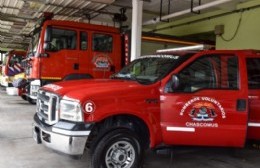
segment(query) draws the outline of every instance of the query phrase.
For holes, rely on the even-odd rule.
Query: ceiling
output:
[[[115,13],[120,13],[120,8],[125,8],[126,10],[127,21],[123,25],[131,26],[132,6],[132,0],[0,0],[0,48],[17,49],[26,49],[30,41],[29,34],[33,29],[36,22],[43,12],[54,12],[54,19],[59,20],[68,20],[106,25],[114,25],[118,26],[120,24],[112,22]],[[201,5],[202,5],[218,1],[224,1],[227,3],[222,3],[203,11],[204,12],[226,8],[230,10],[238,3],[247,1],[248,0],[144,0],[143,11],[143,21],[150,21],[156,18],[173,13],[177,13],[184,10],[191,9],[191,2],[193,1],[193,6],[195,7],[199,6],[199,1],[201,1]],[[189,13],[179,18],[188,17],[195,14],[193,13]],[[160,4],[162,4],[162,10],[160,10]],[[178,17],[174,18],[178,19]]]

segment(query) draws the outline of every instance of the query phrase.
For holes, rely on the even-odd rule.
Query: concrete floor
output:
[[[0,88],[0,168],[76,168],[86,168],[87,157],[80,160],[75,160],[63,155],[58,154],[48,149],[41,145],[37,145],[32,139],[31,128],[32,118],[35,110],[35,106],[29,104],[17,96],[7,96],[3,88]],[[241,149],[219,148],[201,148],[197,147],[195,148],[187,147],[185,148],[174,148],[172,152],[161,151],[159,155],[152,151],[148,151],[145,159],[144,168],[189,168],[193,167],[200,168],[255,168],[260,166],[260,150],[249,148]]]

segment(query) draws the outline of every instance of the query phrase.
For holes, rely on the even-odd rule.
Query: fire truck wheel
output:
[[[21,98],[26,101],[27,101],[27,96],[23,95],[22,94]]]
[[[136,134],[129,130],[123,129],[118,129],[120,130],[115,130],[105,135],[99,142],[94,150],[92,157],[92,164],[93,168],[112,168],[116,167],[125,168],[136,168],[140,167],[142,159],[143,153],[142,147],[139,139],[136,135]]]
[[[36,104],[36,100],[29,98],[28,97],[28,102],[31,104],[35,105]]]

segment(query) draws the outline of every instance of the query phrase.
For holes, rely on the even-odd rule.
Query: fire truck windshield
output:
[[[180,64],[190,56],[187,55],[183,56],[175,55],[151,55],[147,56],[143,56],[138,59],[135,60],[125,67],[118,73],[113,75],[111,79],[121,79],[134,80],[142,84],[150,84],[155,82],[161,79],[167,75],[170,72],[178,65]]]
[[[12,66],[17,63],[21,63],[23,58],[21,55],[13,55],[10,60],[9,63],[10,66]]]

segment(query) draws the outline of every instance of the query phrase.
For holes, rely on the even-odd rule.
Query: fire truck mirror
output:
[[[51,26],[47,26],[45,33],[44,42],[46,43],[50,43],[51,42],[52,28]]]
[[[172,87],[171,85],[172,89],[174,89],[174,90],[178,88],[180,83],[179,78],[177,75],[172,75],[171,80],[172,82],[171,83]]]
[[[51,43],[44,42],[44,45],[43,46],[44,50],[48,51],[51,50]]]
[[[44,40],[44,47],[43,45],[44,50],[51,50],[52,46],[51,42],[52,28],[51,26],[47,26],[45,33]]]

